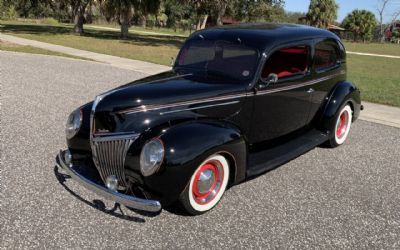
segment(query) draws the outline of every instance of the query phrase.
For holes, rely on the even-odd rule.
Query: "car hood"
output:
[[[200,105],[208,104],[210,106],[227,99],[238,97],[242,95],[245,91],[245,86],[241,84],[229,82],[221,78],[191,74],[180,74],[173,71],[169,71],[132,82],[117,88],[99,96],[98,101],[94,106],[95,133],[124,132],[141,130],[167,120],[174,120],[173,116],[164,114],[167,112],[171,114],[178,110],[190,108]],[[236,105],[234,109],[219,116],[227,116],[237,111],[239,107]],[[175,114],[174,116],[182,116],[182,114]],[[158,118],[163,115],[163,119]]]

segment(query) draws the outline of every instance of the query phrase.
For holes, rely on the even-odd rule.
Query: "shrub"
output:
[[[8,6],[2,1],[0,1],[0,19],[7,20],[14,20],[16,19],[18,14],[14,6],[13,5],[9,6]]]

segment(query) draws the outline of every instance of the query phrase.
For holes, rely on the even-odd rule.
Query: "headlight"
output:
[[[78,109],[74,111],[69,115],[66,125],[66,135],[67,139],[70,139],[76,135],[80,128],[82,123],[82,113],[80,109]]]
[[[141,173],[145,176],[149,176],[156,172],[161,165],[163,160],[164,154],[164,146],[161,140],[157,138],[158,139],[153,139],[146,143],[143,148],[141,152],[140,159],[140,165]]]

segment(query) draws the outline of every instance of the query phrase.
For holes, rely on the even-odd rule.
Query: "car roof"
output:
[[[236,40],[239,38],[242,40],[246,40],[260,48],[264,48],[272,46],[274,44],[282,44],[302,40],[317,38],[329,38],[337,40],[340,40],[337,35],[327,30],[316,28],[309,26],[294,24],[261,23],[242,23],[244,24],[221,26],[219,26],[195,32],[190,38],[194,38],[200,35],[203,37],[213,39],[226,39],[230,40],[232,39]]]

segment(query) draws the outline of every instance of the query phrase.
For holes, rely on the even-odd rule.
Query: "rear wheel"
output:
[[[333,147],[337,147],[341,145],[345,142],[347,138],[351,128],[353,112],[349,104],[344,105],[342,108],[335,117],[335,122],[332,126],[331,133],[332,134],[330,139],[328,142],[328,146]]]
[[[181,195],[180,200],[181,203],[187,212],[193,215],[201,214],[213,208],[221,199],[227,187],[229,176],[229,164],[225,157],[218,154],[216,155],[212,155],[200,164],[192,176],[189,183]]]

